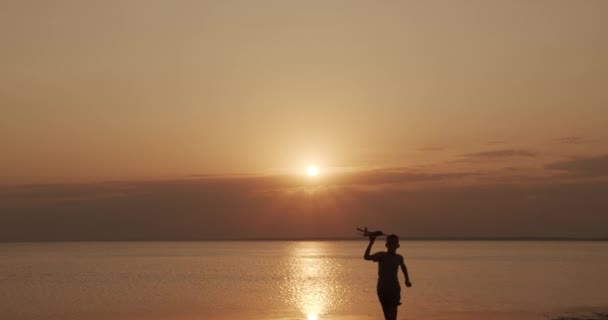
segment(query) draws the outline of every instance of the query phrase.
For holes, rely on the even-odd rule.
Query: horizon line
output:
[[[322,237],[318,238],[312,237],[304,238],[223,238],[201,239],[72,239],[50,240],[1,240],[0,244],[5,243],[50,243],[73,242],[252,242],[259,241],[263,242],[294,241],[367,241],[367,239],[362,237]],[[591,242],[596,241],[608,241],[608,237],[401,237],[399,241],[540,241],[587,241]]]

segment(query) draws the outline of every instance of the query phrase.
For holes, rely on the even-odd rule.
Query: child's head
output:
[[[397,235],[393,234],[387,236],[385,245],[389,252],[395,252],[398,247],[399,249],[399,239]]]

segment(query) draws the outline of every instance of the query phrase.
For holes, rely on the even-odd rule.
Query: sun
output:
[[[307,167],[306,172],[307,175],[312,177],[313,176],[317,176],[319,173],[319,171],[317,167],[313,165],[311,165]]]

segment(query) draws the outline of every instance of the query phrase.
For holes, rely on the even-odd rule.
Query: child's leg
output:
[[[385,318],[388,320],[396,320],[397,318],[397,306],[389,306],[391,307],[387,307],[385,313]]]
[[[397,318],[397,306],[388,304],[382,304],[381,303],[383,312],[385,320],[396,320]]]
[[[382,308],[385,320],[389,320],[389,307],[388,307],[383,304],[382,303]]]

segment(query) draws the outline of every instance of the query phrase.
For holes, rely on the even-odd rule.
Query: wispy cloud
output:
[[[389,184],[394,185],[410,185],[431,182],[459,180],[463,178],[480,175],[475,171],[459,172],[429,172],[414,170],[407,168],[393,168],[388,169],[361,171],[347,175],[333,177],[332,184],[355,186],[356,185],[365,185],[369,186],[378,185],[385,185]]]
[[[535,157],[537,154],[534,152],[527,150],[505,149],[500,150],[486,151],[470,153],[460,155],[460,157],[468,158],[473,159],[498,159],[502,158],[525,157]]]
[[[545,165],[545,169],[562,171],[571,175],[593,177],[601,177],[608,176],[608,154],[592,157],[572,159],[563,161],[555,162]]]
[[[558,140],[559,143],[566,144],[578,144],[583,143],[584,140],[583,137],[577,136],[568,136],[564,137],[560,137]]]
[[[495,145],[506,144],[507,142],[508,141],[498,140],[494,140],[492,141],[487,141],[486,144],[489,145]]]
[[[446,149],[447,148],[440,146],[431,146],[429,147],[422,147],[415,150],[425,152],[442,151]]]

